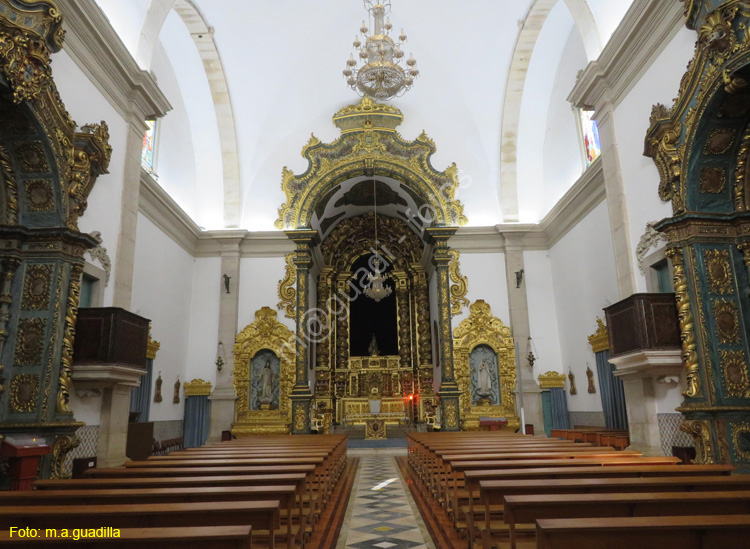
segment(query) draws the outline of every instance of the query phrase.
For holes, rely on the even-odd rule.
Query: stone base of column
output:
[[[521,381],[521,389],[523,392],[523,407],[524,411],[523,418],[524,423],[528,425],[533,425],[535,434],[541,436],[545,436],[543,413],[541,394],[541,389],[535,381],[527,379]],[[515,391],[519,420],[521,417],[519,390]]]
[[[658,426],[655,383],[658,378],[674,377],[680,380],[683,368],[680,349],[672,350],[642,350],[608,359],[616,368],[614,374],[623,380],[629,426],[630,442],[628,449],[642,451],[644,455],[657,456],[664,455],[661,448],[661,438]],[[679,391],[680,383],[673,389]]]
[[[461,419],[459,402],[460,392],[456,383],[443,383],[438,393],[441,400],[441,431],[457,431],[461,430]]]
[[[310,423],[310,408],[312,399],[312,395],[309,390],[305,386],[306,392],[301,391],[297,393],[293,392],[289,399],[292,401],[292,419],[291,434],[311,434]]]
[[[208,399],[211,401],[210,422],[209,435],[207,439],[207,443],[212,443],[221,441],[221,436],[223,431],[230,430],[231,426],[235,419],[235,405],[236,395],[233,387],[229,386],[217,387],[212,392]]]

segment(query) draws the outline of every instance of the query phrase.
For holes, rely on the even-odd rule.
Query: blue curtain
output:
[[[189,396],[185,398],[184,415],[184,445],[186,448],[203,446],[209,434],[210,408],[210,402],[207,395]]]
[[[146,373],[141,377],[140,386],[136,388],[131,392],[130,407],[130,412],[140,412],[137,422],[146,422],[149,420],[151,397],[153,359],[146,359]]]
[[[606,426],[609,429],[628,429],[627,411],[626,407],[623,382],[620,378],[614,376],[614,366],[608,362],[610,353],[608,349],[596,353],[596,360],[600,391]]]
[[[563,388],[552,388],[549,390],[550,396],[550,401],[552,416],[552,429],[569,429],[570,427],[569,419],[566,396],[565,392]]]

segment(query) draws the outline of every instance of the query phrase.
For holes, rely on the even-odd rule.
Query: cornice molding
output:
[[[684,24],[684,6],[676,0],[635,0],[627,12],[597,60],[590,62],[579,78],[567,99],[576,107],[595,108],[610,101],[615,107],[622,101]]]
[[[104,13],[94,0],[57,0],[63,17],[63,26],[66,31],[64,49],[121,116],[127,121],[145,127],[144,119],[162,117],[173,108],[150,73],[140,68],[118,36]]]

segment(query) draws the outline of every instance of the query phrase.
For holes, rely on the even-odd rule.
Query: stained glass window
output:
[[[601,153],[601,148],[597,123],[594,119],[594,111],[579,109],[579,116],[581,127],[581,131],[586,159],[586,165],[589,166]]]
[[[156,130],[156,120],[146,120],[147,128],[143,138],[142,156],[141,154],[142,164],[150,170],[154,169],[155,148]]]

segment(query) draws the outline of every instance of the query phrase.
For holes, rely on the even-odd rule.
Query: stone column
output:
[[[608,361],[616,366],[614,374],[623,380],[626,401],[630,438],[630,445],[627,449],[641,452],[647,456],[659,456],[663,455],[657,417],[657,398],[655,392],[655,384],[659,379],[670,378],[680,379],[683,369],[680,349],[672,350],[643,350],[615,357]],[[680,383],[673,390],[679,390]]]
[[[217,348],[219,340],[223,345],[226,361],[221,371],[217,371],[215,386],[209,398],[211,405],[209,435],[206,441],[210,443],[220,441],[222,431],[229,430],[235,418],[235,409],[234,405],[236,398],[232,377],[234,365],[233,349],[238,327],[239,282],[240,270],[240,246],[247,231],[221,231],[211,235],[220,242],[221,249],[221,273],[216,285],[220,294],[220,303]],[[224,275],[228,276],[229,291],[227,291]]]
[[[297,271],[296,288],[296,331],[295,350],[296,354],[295,371],[295,383],[290,396],[292,403],[292,434],[310,434],[310,407],[312,396],[309,386],[308,375],[309,349],[310,343],[307,326],[309,303],[309,294],[308,281],[312,261],[311,248],[315,242],[317,235],[316,230],[306,229],[285,231],[288,237],[296,243],[297,247],[295,252],[294,263]]]
[[[442,431],[459,431],[461,426],[459,399],[460,393],[454,374],[452,327],[451,316],[449,265],[452,258],[449,252],[448,239],[456,232],[457,228],[445,227],[426,228],[427,233],[434,242],[433,262],[436,268],[438,308],[439,339],[440,345],[439,353],[441,367],[441,385],[438,394],[441,400]]]
[[[516,403],[520,406],[519,392],[523,391],[524,423],[534,425],[535,430],[542,429],[544,424],[541,391],[533,375],[533,369],[525,359],[526,344],[530,333],[529,316],[525,280],[525,275],[522,279],[520,286],[516,288],[516,273],[524,269],[523,247],[521,243],[522,235],[504,234],[505,244],[505,257],[507,289],[509,301],[510,322],[514,339],[518,347],[517,352],[520,365],[520,378],[515,392],[517,396]]]

